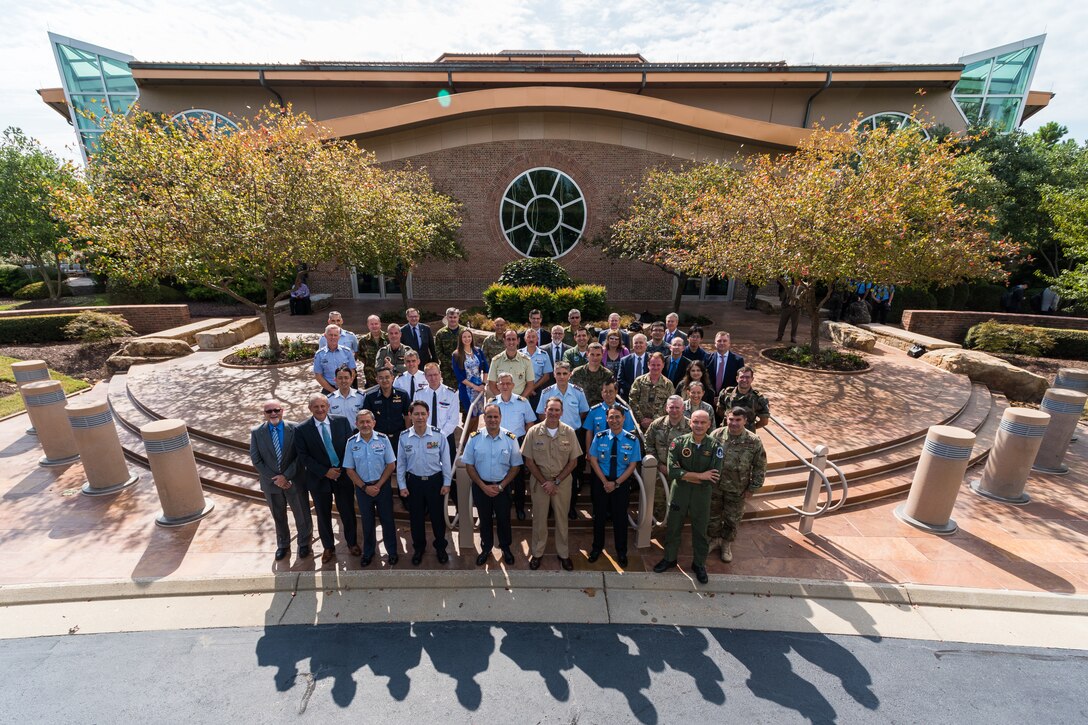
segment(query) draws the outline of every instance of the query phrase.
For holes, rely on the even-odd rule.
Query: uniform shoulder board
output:
[[[476,436],[480,434],[481,431],[480,430],[476,430],[470,434],[470,438],[476,437]]]
[[[444,387],[447,391],[455,393],[458,392],[449,386],[444,384],[440,387]]]
[[[512,432],[508,431],[506,431],[506,435],[511,439],[516,441],[516,437]]]
[[[388,439],[388,437],[386,434],[382,433],[379,431],[374,431],[374,434],[379,437],[384,439]]]
[[[524,400],[526,399],[517,394],[512,394],[512,400]]]
[[[600,438],[606,436],[608,432],[607,430],[603,430],[599,432],[598,432],[595,437]]]
[[[627,438],[633,439],[637,439],[637,437],[634,433],[630,431],[624,430],[623,432]]]
[[[430,431],[440,434],[441,434],[441,432],[440,428],[432,426],[429,426]]]
[[[570,383],[570,386],[577,390],[581,392],[584,392],[582,387],[577,384],[573,383]]]

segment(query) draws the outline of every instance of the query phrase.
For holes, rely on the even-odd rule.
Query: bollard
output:
[[[657,458],[653,454],[648,454],[643,458],[641,476],[645,493],[644,500],[640,501],[639,519],[636,528],[636,540],[635,547],[639,549],[648,548],[651,544],[654,506],[658,487],[658,476],[659,464]]]
[[[982,496],[1005,503],[1023,505],[1031,500],[1024,490],[1031,467],[1039,450],[1050,420],[1050,414],[1026,408],[1007,408],[1004,412],[992,447],[980,478],[970,481],[971,489]]]
[[[457,498],[458,514],[457,518],[458,542],[458,550],[475,550],[473,507],[471,496],[473,483],[467,472],[467,466],[458,455],[454,472],[457,489]],[[452,536],[452,524],[450,527]]]
[[[87,478],[82,488],[82,493],[90,496],[113,494],[136,483],[140,476],[131,474],[127,465],[109,404],[105,400],[93,402],[72,402],[65,409]]]
[[[20,390],[26,403],[28,415],[37,433],[39,441],[45,454],[38,462],[43,466],[56,466],[69,464],[79,459],[78,449],[67,417],[65,413],[66,396],[59,381],[48,380],[28,383],[21,386]]]
[[[11,365],[15,382],[22,395],[22,385],[26,383],[41,381],[50,379],[46,363],[42,360],[18,361]],[[36,429],[32,426],[25,430],[28,435],[37,435]],[[26,402],[25,394],[23,395],[24,407]]]
[[[1057,388],[1073,390],[1088,394],[1088,370],[1083,370],[1075,368],[1061,368],[1052,387]],[[1077,441],[1078,437],[1075,432],[1070,441]]]
[[[976,436],[972,432],[950,426],[931,426],[928,431],[906,503],[895,509],[895,516],[903,522],[929,532],[944,535],[954,534],[958,526],[950,517],[970,459]]]
[[[1068,473],[1068,468],[1063,462],[1066,451],[1085,407],[1085,402],[1088,398],[1085,394],[1074,390],[1056,388],[1052,388],[1046,391],[1040,407],[1042,411],[1050,415],[1051,419],[1031,470],[1060,475]]]
[[[153,478],[164,514],[156,519],[157,524],[167,527],[180,526],[201,519],[212,510],[214,504],[205,500],[198,474],[194,454],[184,421],[176,419],[165,419],[148,423],[140,428]]]

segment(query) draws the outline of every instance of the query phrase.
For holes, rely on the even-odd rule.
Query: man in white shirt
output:
[[[415,400],[415,392],[427,386],[427,381],[424,372],[420,369],[420,357],[417,351],[409,349],[405,352],[404,359],[406,370],[395,377],[393,386],[409,395],[409,401]]]
[[[458,393],[443,384],[441,370],[438,363],[427,363],[424,373],[427,385],[423,388],[416,391],[414,399],[422,401],[428,405],[429,409],[428,425],[439,429],[449,442],[450,462],[451,466],[456,450],[455,431],[460,421],[460,403]]]

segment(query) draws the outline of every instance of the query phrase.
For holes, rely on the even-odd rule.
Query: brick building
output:
[[[784,63],[653,63],[636,54],[587,54],[576,51],[505,51],[495,54],[444,54],[433,62],[302,62],[292,65],[213,64],[144,62],[72,39],[51,35],[64,87],[39,91],[45,101],[67,116],[101,105],[125,110],[138,98],[143,109],[173,115],[195,114],[227,125],[271,102],[288,103],[310,115],[338,137],[351,139],[375,153],[380,164],[425,167],[438,189],[463,203],[461,238],[467,260],[422,266],[409,272],[409,296],[418,300],[477,298],[505,263],[526,256],[552,256],[578,280],[607,285],[611,300],[660,300],[672,297],[674,278],[648,265],[604,259],[590,241],[603,235],[626,206],[626,192],[649,169],[735,158],[752,152],[789,152],[818,124],[827,127],[864,117],[866,123],[905,124],[924,91],[926,114],[957,131],[979,118],[1009,129],[1046,106],[1052,94],[1029,91],[1042,36],[939,65],[790,66]],[[343,297],[400,295],[394,280],[322,264],[311,277],[311,287]],[[692,280],[684,294],[705,299],[731,295],[729,280]],[[76,126],[84,153],[93,153],[96,128],[81,117]]]

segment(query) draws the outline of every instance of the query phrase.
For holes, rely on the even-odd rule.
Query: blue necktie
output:
[[[282,439],[281,441],[282,431],[280,426],[272,426],[272,440],[277,460],[277,464],[282,467],[283,458],[282,455]]]
[[[319,425],[324,445],[326,451],[332,467],[337,468],[340,466],[340,460],[335,451],[332,442],[329,430],[329,424],[327,420]]]

